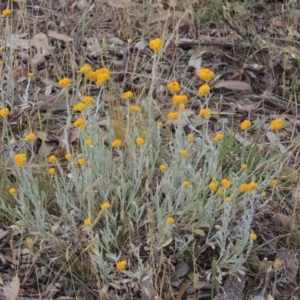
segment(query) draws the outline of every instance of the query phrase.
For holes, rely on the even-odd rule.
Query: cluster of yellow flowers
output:
[[[157,52],[162,48],[163,42],[160,38],[158,38],[150,40],[149,44],[149,48],[155,52]]]
[[[92,67],[88,64],[84,64],[80,69],[80,71],[79,72],[84,75],[85,75],[85,77],[91,81],[95,81],[97,86],[102,86],[110,77],[110,72],[108,68],[95,69],[97,70],[93,71]]]
[[[3,11],[2,9],[1,15],[4,17],[9,17],[11,14],[11,10],[9,9],[4,9]]]
[[[250,191],[258,188],[258,184],[254,182],[249,182],[251,183],[243,183],[240,187],[240,191],[244,193],[249,193]]]
[[[269,128],[271,129],[269,130],[276,131],[281,130],[283,128],[284,124],[284,120],[280,118],[278,119],[276,119],[271,122]]]

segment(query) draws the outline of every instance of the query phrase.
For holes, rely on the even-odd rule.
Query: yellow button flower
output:
[[[169,91],[173,93],[176,92],[180,91],[180,85],[177,81],[173,81],[173,82],[168,83],[167,87]]]
[[[216,179],[212,179],[212,180],[209,184],[208,186],[211,191],[215,192],[217,189],[218,184],[217,183]]]
[[[68,160],[68,161],[72,159],[72,154],[70,153],[68,153],[65,155],[65,159]]]
[[[177,120],[179,116],[179,113],[177,112],[171,112],[169,113],[168,113],[167,117],[169,118],[167,119],[173,120]]]
[[[9,9],[4,9],[1,13],[3,17],[9,17],[11,14],[11,10]]]
[[[83,101],[82,99],[83,103],[87,106],[91,106],[94,102],[94,98],[90,96],[87,96],[83,97]]]
[[[119,271],[121,271],[125,269],[127,265],[127,261],[125,260],[123,260],[119,262],[116,264],[116,269]]]
[[[87,139],[86,141],[85,139],[85,145],[90,146],[88,147],[93,146],[93,141],[91,139]]]
[[[103,210],[107,209],[111,207],[111,204],[107,201],[102,204],[100,205],[102,206],[100,206],[102,210]]]
[[[79,118],[73,123],[74,127],[78,127],[79,128],[84,129],[85,125],[85,122],[83,118]]]
[[[231,186],[231,182],[227,179],[226,178],[221,180],[221,184],[225,189],[229,189]]]
[[[201,68],[198,74],[201,80],[202,79],[204,81],[208,81],[214,78],[215,76],[214,71],[213,73],[210,69],[206,68],[202,68],[202,70]]]
[[[272,187],[276,186],[278,184],[278,180],[277,179],[273,179],[272,181],[271,179],[270,186]]]
[[[31,133],[27,135],[24,139],[26,142],[30,142],[35,141],[37,137],[36,136],[34,133]]]
[[[212,114],[212,110],[208,108],[204,109],[206,108],[201,108],[203,109],[200,109],[199,113],[201,117],[205,119],[209,119],[210,118]]]
[[[139,138],[136,138],[136,144],[140,146],[144,145],[145,144],[145,140],[141,137],[137,137]]]
[[[244,183],[242,185],[241,183],[240,190],[240,191],[244,193],[248,193],[251,189],[252,188],[248,185],[250,184]]]
[[[247,164],[242,164],[241,168],[242,168],[243,171],[247,170],[248,168]]]
[[[180,150],[180,153],[181,157],[186,158],[188,155],[188,150],[184,149]]]
[[[191,184],[190,181],[187,180],[183,182],[183,186],[186,188],[190,187]]]
[[[149,48],[155,52],[157,52],[162,48],[163,42],[160,38],[155,38],[157,39],[152,39],[149,43]]]
[[[188,142],[192,143],[193,142],[195,141],[195,137],[194,134],[189,134],[187,137]]]
[[[0,116],[3,118],[7,118],[7,117],[9,114],[9,109],[7,108],[3,108],[1,109],[0,110]]]
[[[248,130],[251,126],[251,121],[249,120],[244,120],[240,125],[241,130],[245,130],[244,131]]]
[[[55,155],[51,155],[50,157],[49,155],[48,162],[51,163],[55,163],[57,161],[57,157]]]
[[[126,100],[127,100],[133,97],[133,92],[131,91],[126,91],[128,92],[124,92],[122,96],[123,99]]]
[[[73,106],[73,111],[79,111],[79,112],[83,111],[86,107],[85,103],[81,102],[77,103],[77,104]]]
[[[198,91],[198,95],[202,97],[206,95],[210,92],[210,86],[208,84],[204,84],[202,85],[201,85]]]
[[[214,137],[214,139],[213,137],[214,142],[219,142],[223,140],[224,136],[222,133],[217,133]]]
[[[167,168],[166,165],[162,164],[159,166],[159,169],[161,172],[165,172],[166,168]]]
[[[224,200],[226,201],[224,202],[231,202],[231,198],[232,197],[228,196],[227,197],[226,196]]]
[[[18,167],[22,167],[25,163],[27,158],[26,155],[27,154],[21,153],[20,154],[16,154],[14,157],[15,162]]]
[[[34,73],[32,72],[28,72],[27,75],[29,78],[33,78],[34,77]]]
[[[88,218],[84,220],[84,225],[87,226],[91,226],[91,219]]]
[[[284,124],[284,120],[280,118],[278,119],[276,119],[271,122],[269,128],[271,129],[269,130],[276,131],[281,130],[283,128]]]
[[[257,240],[258,236],[256,235],[258,234],[252,233],[250,235],[250,240],[253,241]]]
[[[116,148],[121,147],[122,143],[123,142],[119,139],[117,139],[112,142],[112,147]]]
[[[63,88],[67,88],[71,83],[71,80],[68,78],[64,78],[58,81],[58,83],[59,87]]]
[[[17,194],[17,190],[14,188],[10,188],[9,190],[9,194],[13,196],[15,196]]]
[[[135,112],[136,113],[140,111],[140,110],[139,106],[135,105],[130,105],[129,108],[130,113],[131,112]]]
[[[78,164],[82,166],[86,164],[86,160],[84,158],[80,158],[77,160]]]
[[[80,73],[85,75],[88,76],[92,71],[92,67],[88,64],[84,64],[80,69]]]
[[[223,195],[223,191],[220,189],[218,189],[216,193],[219,197],[222,197]]]
[[[56,171],[55,172],[55,168],[52,167],[48,169],[48,174],[50,175],[54,175]]]
[[[175,223],[175,219],[172,217],[168,217],[167,220],[166,220],[169,225],[173,225]]]
[[[174,95],[172,99],[173,104],[177,105],[181,104],[185,104],[188,100],[188,97],[185,95]]]

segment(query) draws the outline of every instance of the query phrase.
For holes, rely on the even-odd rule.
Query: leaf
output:
[[[237,110],[240,111],[245,111],[249,112],[254,111],[259,108],[262,102],[263,101],[261,101],[247,105],[243,105],[237,104]]]
[[[46,56],[50,55],[48,39],[47,35],[43,33],[39,33],[35,35],[32,40],[37,52],[45,56]]]
[[[59,40],[66,42],[70,42],[74,40],[70,37],[64,34],[59,33],[55,31],[49,30],[47,34],[48,34],[49,37],[52,37],[58,40]]]
[[[18,276],[19,275],[17,275],[13,277],[11,283],[3,287],[3,293],[5,297],[9,300],[16,300],[18,296],[20,289],[20,280]]]
[[[213,87],[216,88],[224,88],[232,90],[252,90],[252,88],[247,82],[241,81],[235,80],[237,81],[231,80],[227,80],[229,81],[223,80],[222,80]]]
[[[196,113],[191,109],[186,109],[180,112],[180,117],[176,120],[172,121],[173,124],[177,125],[181,124],[182,125],[186,125],[188,124],[188,120],[190,116],[194,115]]]

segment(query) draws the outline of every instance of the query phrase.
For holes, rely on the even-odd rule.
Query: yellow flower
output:
[[[145,140],[143,138],[139,137],[137,138],[136,139],[136,144],[140,146],[144,145],[145,144]]]
[[[98,86],[102,86],[107,80],[105,76],[101,74],[99,75],[97,75],[96,84]]]
[[[133,92],[131,91],[126,91],[128,92],[124,92],[122,96],[123,99],[126,100],[127,100],[133,97]]]
[[[270,186],[272,187],[276,186],[278,184],[278,180],[277,179],[273,179],[272,181],[271,179]]]
[[[15,196],[17,194],[17,190],[14,188],[10,188],[9,190],[9,194],[13,196]]]
[[[244,120],[240,125],[241,130],[245,130],[244,131],[248,130],[251,126],[251,121],[249,120]]]
[[[3,118],[7,118],[7,117],[9,114],[9,109],[7,108],[3,108],[1,109],[0,110],[0,116]]]
[[[168,90],[173,93],[176,92],[178,92],[180,89],[180,84],[176,81],[172,81],[174,82],[170,82],[167,86]]]
[[[161,172],[165,172],[166,168],[167,168],[166,165],[162,164],[159,166],[159,169]]]
[[[173,104],[177,105],[184,104],[188,101],[188,97],[185,95],[174,95],[172,99]]]
[[[80,73],[85,75],[88,76],[89,76],[89,75],[92,71],[92,67],[88,64],[84,64],[80,69]]]
[[[67,88],[71,83],[71,80],[68,78],[64,78],[58,81],[58,83],[59,87],[63,88]]]
[[[72,154],[70,153],[68,153],[65,155],[65,159],[68,160],[68,161],[72,159]]]
[[[180,150],[180,153],[181,157],[186,158],[188,155],[188,150],[184,149]]]
[[[102,69],[98,69],[95,71],[97,75],[97,81],[99,76],[100,77],[106,81],[107,80],[110,78],[110,72],[108,68],[100,68]]]
[[[91,226],[91,219],[88,218],[84,220],[84,225],[87,226]]]
[[[167,221],[167,223],[171,225],[175,223],[175,219],[172,217],[168,217],[166,221]]]
[[[83,96],[83,101],[86,106],[91,106],[93,104],[94,100],[94,98],[90,96],[85,96],[84,98]]]
[[[56,156],[52,155],[50,157],[49,155],[48,162],[51,163],[55,163],[57,160]]]
[[[163,42],[160,38],[155,38],[157,39],[152,39],[149,43],[149,48],[154,51],[157,52],[162,48]]]
[[[190,181],[186,180],[188,181],[185,181],[183,182],[183,186],[186,188],[190,187],[191,184]]]
[[[278,119],[276,119],[271,122],[269,128],[271,129],[269,130],[276,131],[281,130],[283,128],[284,124],[284,120],[280,118]]]
[[[211,191],[215,192],[217,189],[217,184],[218,186],[216,179],[212,179],[212,180],[209,184],[208,186]]]
[[[111,204],[107,201],[102,204],[100,205],[102,206],[100,206],[102,210],[103,210],[107,209],[111,207]]]
[[[255,189],[259,188],[258,187],[258,184],[254,182],[250,182],[249,184],[250,190]]]
[[[34,73],[32,72],[28,72],[27,75],[29,78],[33,78],[34,77]]]
[[[225,197],[224,201],[225,200],[227,202],[231,202],[231,198],[232,197],[229,196]]]
[[[206,68],[202,68],[202,70],[201,68],[198,74],[201,80],[202,79],[204,81],[208,81],[214,78],[215,76],[214,71],[213,73],[210,69]]]
[[[240,191],[244,193],[248,193],[251,189],[250,185],[246,183],[242,183],[244,184],[241,184],[240,189]]]
[[[180,104],[179,107],[180,112],[181,111],[185,110],[185,105],[184,104]]]
[[[127,265],[127,261],[125,260],[121,261],[116,264],[116,269],[119,271],[121,271],[125,269]]]
[[[241,168],[243,169],[241,170],[245,170],[244,171],[248,169],[248,168],[247,164],[242,164]]]
[[[117,147],[121,147],[122,143],[123,142],[119,139],[115,139],[112,144],[112,147],[117,148]]]
[[[27,135],[24,139],[26,142],[31,142],[36,140],[36,135],[33,133],[31,133]]]
[[[4,9],[1,14],[2,14],[3,17],[7,17],[11,15],[11,10],[9,9]]]
[[[88,147],[93,146],[93,141],[91,139],[87,139],[86,141],[85,139],[85,145],[90,146]]]
[[[140,110],[139,106],[135,105],[130,105],[129,107],[129,111],[132,112],[139,112]]]
[[[90,71],[92,72],[88,72],[86,75],[87,78],[91,81],[97,81],[97,77],[98,75],[96,71]],[[103,82],[104,84],[105,80],[103,77]]]
[[[82,129],[85,127],[85,122],[83,118],[79,118],[73,123],[74,127],[78,127]]]
[[[257,236],[255,233],[251,233],[250,236],[250,240],[253,241],[257,240],[258,237]]]
[[[77,103],[75,106],[74,104],[73,111],[79,111],[79,112],[83,111],[86,107],[85,103],[81,102]]]
[[[226,178],[221,180],[221,184],[225,189],[229,189],[231,186],[231,182],[227,179]]]
[[[195,137],[194,134],[189,134],[187,137],[188,142],[192,143],[193,142],[195,141]]]
[[[214,137],[214,139],[213,137],[214,142],[219,142],[223,140],[224,136],[222,133],[217,133]]]
[[[54,175],[55,173],[55,168],[52,168],[52,167],[48,169],[48,174],[50,175]]]
[[[198,91],[198,95],[202,97],[209,93],[210,91],[210,86],[208,84],[204,84],[202,85],[201,85]]]
[[[223,191],[220,189],[218,189],[216,193],[219,197],[222,197],[223,195]]]
[[[204,109],[203,107],[202,109],[200,109],[199,113],[201,117],[205,119],[209,119],[210,118],[212,114],[212,110],[208,108]]]
[[[0,66],[3,66],[3,62],[4,61],[0,60]]]
[[[22,153],[20,154],[16,154],[14,157],[15,162],[18,167],[22,167],[25,163],[27,158],[26,155],[27,154]]]
[[[171,113],[168,113],[167,117],[169,118],[167,119],[173,120],[177,120],[179,116],[178,112],[170,112]]]
[[[82,166],[86,164],[86,160],[83,158],[79,158],[78,160],[78,164]]]
[[[163,125],[164,124],[160,121],[157,121],[157,125],[158,127],[162,127]]]

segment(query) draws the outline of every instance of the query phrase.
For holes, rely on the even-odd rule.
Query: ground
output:
[[[6,299],[223,299],[299,299],[299,199],[299,83],[300,5],[295,1],[213,1],[172,0],[32,1],[2,1],[0,5],[2,30],[0,34],[0,123],[2,152],[0,156],[0,299]]]

